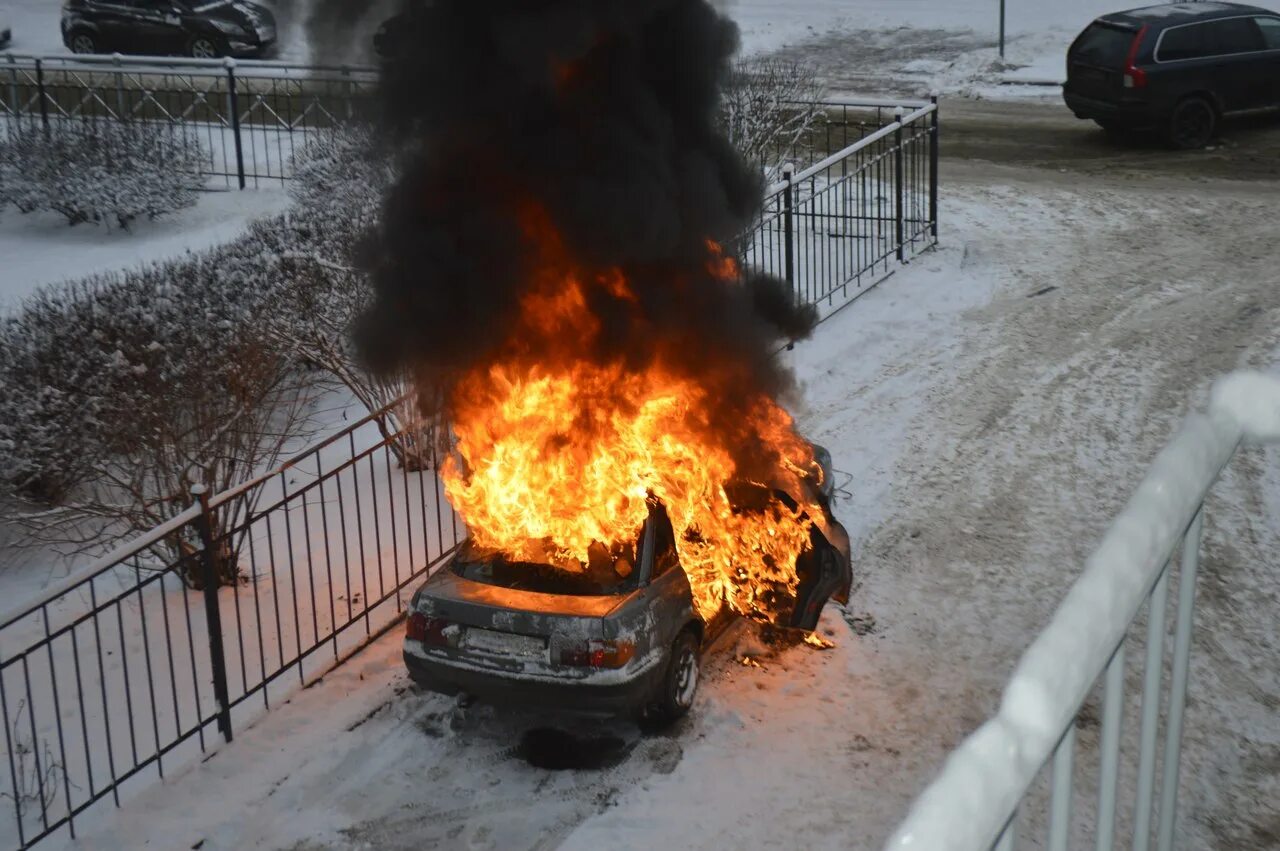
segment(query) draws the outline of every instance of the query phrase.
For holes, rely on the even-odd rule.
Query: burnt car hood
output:
[[[197,3],[191,6],[191,12],[202,19],[227,21],[251,29],[275,25],[274,15],[265,7],[243,0],[213,0],[213,2]]]
[[[629,595],[609,596],[578,596],[549,594],[509,589],[477,582],[461,577],[446,567],[433,575],[423,588],[420,608],[426,608],[421,604],[435,601],[443,604],[456,603],[482,606],[488,608],[531,614],[586,618],[603,618],[626,601]]]

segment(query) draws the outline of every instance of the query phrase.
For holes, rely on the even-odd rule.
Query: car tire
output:
[[[72,52],[76,54],[94,54],[99,53],[98,45],[94,34],[85,30],[78,30],[68,34],[67,45]]]
[[[1168,140],[1172,146],[1180,150],[1196,150],[1204,147],[1212,140],[1217,128],[1218,118],[1216,110],[1208,100],[1202,97],[1189,97],[1179,102],[1174,109],[1169,120],[1167,135]]]
[[[222,57],[226,55],[226,50],[217,40],[209,36],[196,36],[189,41],[187,48],[187,54],[193,58],[209,59]]]
[[[661,723],[672,723],[688,713],[695,698],[700,678],[699,642],[694,632],[688,629],[680,634],[673,644],[667,664],[667,669],[653,707],[653,718]]]

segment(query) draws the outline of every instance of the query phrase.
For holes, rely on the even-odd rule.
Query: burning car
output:
[[[489,701],[542,706],[588,714],[645,715],[671,721],[689,711],[699,682],[701,651],[737,617],[726,604],[709,617],[701,613],[680,556],[680,543],[664,505],[651,496],[646,520],[634,544],[593,547],[577,571],[553,563],[555,557],[514,559],[469,541],[446,567],[432,576],[412,598],[404,648],[405,663],[415,683],[444,694],[466,693]],[[803,505],[820,506],[819,517],[808,517],[811,545],[795,559],[798,582],[785,624],[808,632],[815,628],[822,608],[832,596],[846,604],[853,583],[848,533],[829,511],[830,466],[821,464],[821,477],[809,493],[795,497],[754,484],[736,488],[734,498],[742,512],[779,499],[792,510],[804,512]],[[824,460],[831,456],[815,446],[815,459]]]

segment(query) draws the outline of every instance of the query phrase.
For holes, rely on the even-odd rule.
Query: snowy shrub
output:
[[[150,219],[192,206],[202,181],[199,175],[205,157],[198,141],[180,127],[142,122],[57,122],[48,133],[35,127],[12,135],[0,144],[0,206],[11,204],[24,213],[48,210],[61,214],[72,225],[88,222],[115,224],[124,229],[141,216]]]
[[[384,196],[395,177],[395,157],[368,127],[354,126],[311,142],[296,159],[292,191],[294,210],[284,222],[289,247],[272,254],[273,276],[280,284],[278,302],[264,317],[271,334],[302,360],[340,381],[371,414],[391,406],[391,410],[376,421],[385,438],[400,434],[389,446],[400,464],[410,470],[425,470],[430,464],[432,429],[424,423],[413,402],[395,404],[406,394],[409,383],[402,377],[383,378],[372,374],[361,364],[351,340],[351,325],[368,306],[374,294],[356,258],[366,232],[376,223]]]
[[[295,156],[293,180],[289,190],[297,208],[305,215],[314,213],[340,220],[352,237],[347,244],[354,244],[354,237],[375,221],[385,193],[395,178],[393,154],[383,148],[372,128],[364,125],[353,125],[312,140]]]
[[[720,123],[729,140],[748,161],[758,164],[770,179],[776,176],[793,150],[815,126],[822,112],[821,102],[824,92],[813,68],[803,64],[772,58],[755,57],[737,60],[722,92]]]
[[[4,470],[11,495],[46,502],[41,511],[17,511],[13,518],[44,543],[91,545],[107,532],[117,536],[140,532],[170,519],[191,504],[190,486],[199,482],[216,491],[230,487],[277,462],[287,441],[299,433],[306,399],[292,355],[262,332],[261,316],[276,297],[263,250],[276,250],[284,238],[279,220],[254,227],[244,239],[203,254],[46,290],[0,324],[0,469]],[[237,544],[230,541],[219,566],[220,582],[234,581]],[[188,553],[193,542],[175,539],[164,542],[169,560]],[[220,530],[231,529],[240,506],[223,508],[215,519]]]

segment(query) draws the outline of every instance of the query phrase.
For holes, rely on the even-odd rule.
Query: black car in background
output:
[[[1070,46],[1064,97],[1069,108],[1081,119],[1092,119],[1107,130],[1156,129],[1177,148],[1201,148],[1211,140],[1224,118],[1280,111],[1280,13],[1236,3],[1204,2],[1152,6],[1104,16],[1094,21]]]
[[[110,0],[68,0],[63,8],[61,24],[63,43],[74,52],[82,54],[114,52],[159,55],[181,54],[198,58],[212,58],[226,56],[264,56],[272,51],[277,40],[276,21],[270,11],[259,5],[241,0]]]
[[[434,7],[434,0],[402,0],[398,13],[383,22],[373,36],[374,53],[382,60],[393,59],[414,47],[413,33],[421,26]]]

